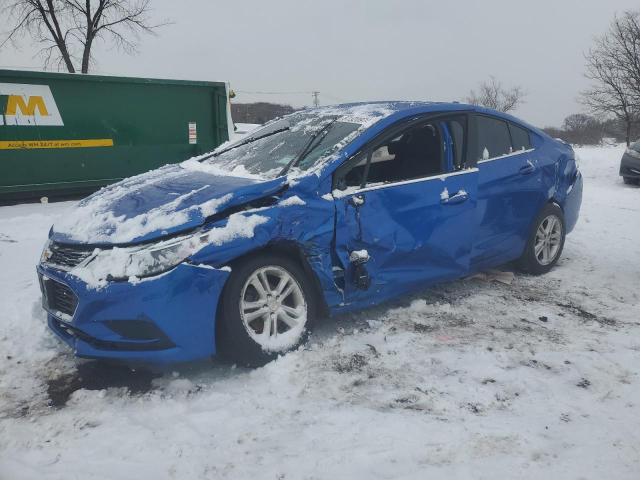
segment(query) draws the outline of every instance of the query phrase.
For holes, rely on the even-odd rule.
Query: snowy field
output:
[[[568,238],[560,264],[546,277],[516,275],[512,285],[470,279],[444,284],[390,305],[325,322],[306,347],[253,372],[214,362],[187,366],[160,374],[74,361],[68,350],[47,331],[34,269],[51,222],[64,215],[71,203],[0,207],[0,479],[287,479],[470,478],[505,479],[640,479],[640,188],[625,186],[616,172],[624,147],[578,148],[585,185],[581,220]]]

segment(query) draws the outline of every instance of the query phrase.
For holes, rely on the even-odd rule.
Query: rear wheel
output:
[[[563,213],[557,205],[553,204],[546,205],[538,216],[532,230],[524,252],[518,263],[521,270],[536,275],[544,274],[551,270],[558,260],[561,254],[564,245],[565,237],[565,226]]]
[[[223,356],[244,365],[251,366],[263,365],[278,355],[296,348],[305,341],[315,320],[316,310],[316,303],[312,289],[305,273],[298,263],[284,256],[272,254],[266,254],[248,259],[235,266],[224,290],[217,330],[218,340],[216,345]]]

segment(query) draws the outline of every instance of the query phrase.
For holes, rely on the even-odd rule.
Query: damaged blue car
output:
[[[37,270],[49,327],[81,357],[157,363],[187,361],[220,354],[246,365],[259,365],[302,344],[317,320],[323,316],[364,308],[429,285],[513,261],[524,271],[537,275],[549,271],[560,258],[566,235],[577,223],[582,193],[582,181],[572,147],[509,115],[474,106],[454,103],[388,102],[343,105],[304,110],[269,123],[236,143],[224,145],[214,152],[121,181],[86,198],[52,227]]]

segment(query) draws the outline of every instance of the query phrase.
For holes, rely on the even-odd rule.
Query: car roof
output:
[[[473,110],[477,107],[470,105],[453,102],[407,101],[374,101],[370,102],[358,102],[330,105],[306,109],[310,113],[321,115],[332,115],[348,117],[352,117],[365,116],[369,114],[376,116],[386,116],[404,113],[408,115],[416,113],[425,113],[439,111],[450,111]]]
[[[421,114],[445,112],[477,112],[501,118],[524,126],[539,133],[539,129],[518,118],[506,113],[483,107],[464,103],[454,102],[419,101],[403,101],[393,100],[391,101],[378,101],[346,103],[305,109],[306,112],[313,114],[337,116],[340,120],[347,121],[351,120],[360,123],[372,125],[374,123],[389,124],[403,118]]]

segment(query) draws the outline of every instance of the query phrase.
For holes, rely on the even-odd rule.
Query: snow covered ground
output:
[[[250,371],[214,362],[188,366],[160,374],[74,361],[67,349],[46,330],[34,268],[50,224],[70,207],[70,203],[0,207],[0,479],[212,479],[223,478],[298,479],[405,478],[640,479],[640,189],[623,185],[616,171],[624,147],[579,148],[585,188],[581,221],[567,240],[561,264],[543,278],[517,275],[511,285],[467,279],[444,284],[391,305],[325,322],[305,349],[287,355],[263,368]]]

